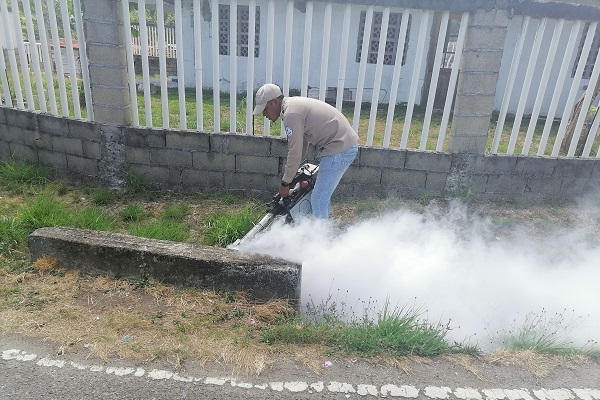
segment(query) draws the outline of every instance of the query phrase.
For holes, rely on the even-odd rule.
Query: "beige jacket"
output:
[[[308,143],[315,145],[319,157],[340,154],[358,143],[358,136],[344,115],[334,107],[320,100],[304,97],[284,97],[282,105],[281,117],[288,140],[288,149],[287,162],[282,180],[289,183],[295,175],[302,161],[304,150]]]

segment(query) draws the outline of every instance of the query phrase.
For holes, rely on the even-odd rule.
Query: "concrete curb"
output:
[[[246,291],[255,299],[263,301],[275,298],[287,299],[297,304],[300,297],[301,265],[286,260],[260,255],[242,254],[235,250],[173,242],[105,232],[63,227],[39,228],[29,236],[28,244],[32,263],[45,255],[57,259],[61,268],[78,269],[88,274],[144,279],[150,276],[163,283],[208,289],[232,291]]]

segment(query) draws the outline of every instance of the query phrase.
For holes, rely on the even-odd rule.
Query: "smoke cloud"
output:
[[[305,220],[290,226],[277,221],[266,231],[245,243],[240,251],[266,254],[302,263],[302,305],[312,302],[318,304],[329,298],[353,308],[356,313],[362,314],[366,304],[376,304],[381,309],[386,302],[392,307],[419,309],[425,320],[434,323],[447,321],[450,325],[449,339],[489,350],[498,343],[491,343],[500,334],[516,330],[536,319],[540,324],[555,325],[565,339],[580,347],[590,341],[600,342],[600,242],[597,231],[600,214],[596,201],[592,199],[583,204],[570,216],[571,226],[540,226],[534,235],[518,221],[504,221],[510,229],[498,229],[498,221],[468,211],[466,207],[458,203],[443,207],[429,206],[423,214],[404,210],[398,210],[342,228],[328,222]]]

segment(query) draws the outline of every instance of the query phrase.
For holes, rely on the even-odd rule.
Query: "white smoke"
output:
[[[576,227],[543,228],[540,234],[533,235],[516,221],[509,220],[511,229],[498,236],[498,230],[489,218],[477,216],[458,203],[446,208],[432,206],[423,214],[402,210],[394,211],[380,217],[363,221],[342,229],[328,222],[305,220],[293,225],[285,225],[277,221],[269,229],[243,245],[241,251],[266,254],[302,263],[302,304],[322,302],[341,293],[344,304],[358,307],[357,313],[362,314],[361,303],[405,307],[412,304],[425,313],[426,319],[431,322],[450,320],[450,339],[486,348],[497,333],[518,329],[520,324],[531,323],[532,318],[562,325],[569,339],[578,346],[592,340],[600,343],[600,242],[597,230],[600,214],[597,201],[589,200],[587,204],[574,211],[571,217]]]

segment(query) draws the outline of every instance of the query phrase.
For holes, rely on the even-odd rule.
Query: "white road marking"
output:
[[[155,380],[173,380],[186,383],[223,386],[228,382],[231,386],[251,390],[269,390],[281,392],[285,391],[293,393],[303,392],[318,393],[325,391],[344,394],[349,398],[353,393],[359,396],[392,397],[408,399],[416,399],[421,394],[432,400],[600,400],[600,389],[584,388],[574,388],[542,389],[536,390],[491,388],[487,389],[463,388],[452,389],[448,387],[428,386],[421,390],[414,386],[403,385],[385,384],[380,387],[368,384],[360,384],[354,385],[349,383],[332,381],[327,383],[321,381],[312,383],[301,381],[257,383],[238,381],[232,377],[204,377],[182,376],[175,372],[155,369],[147,372],[142,368],[107,367],[95,365],[88,365],[45,357],[40,358],[35,354],[30,353],[17,349],[8,349],[2,351],[1,359],[6,361],[33,362],[40,367],[71,368],[76,371],[87,370],[91,372],[101,372],[119,377],[130,376]]]

